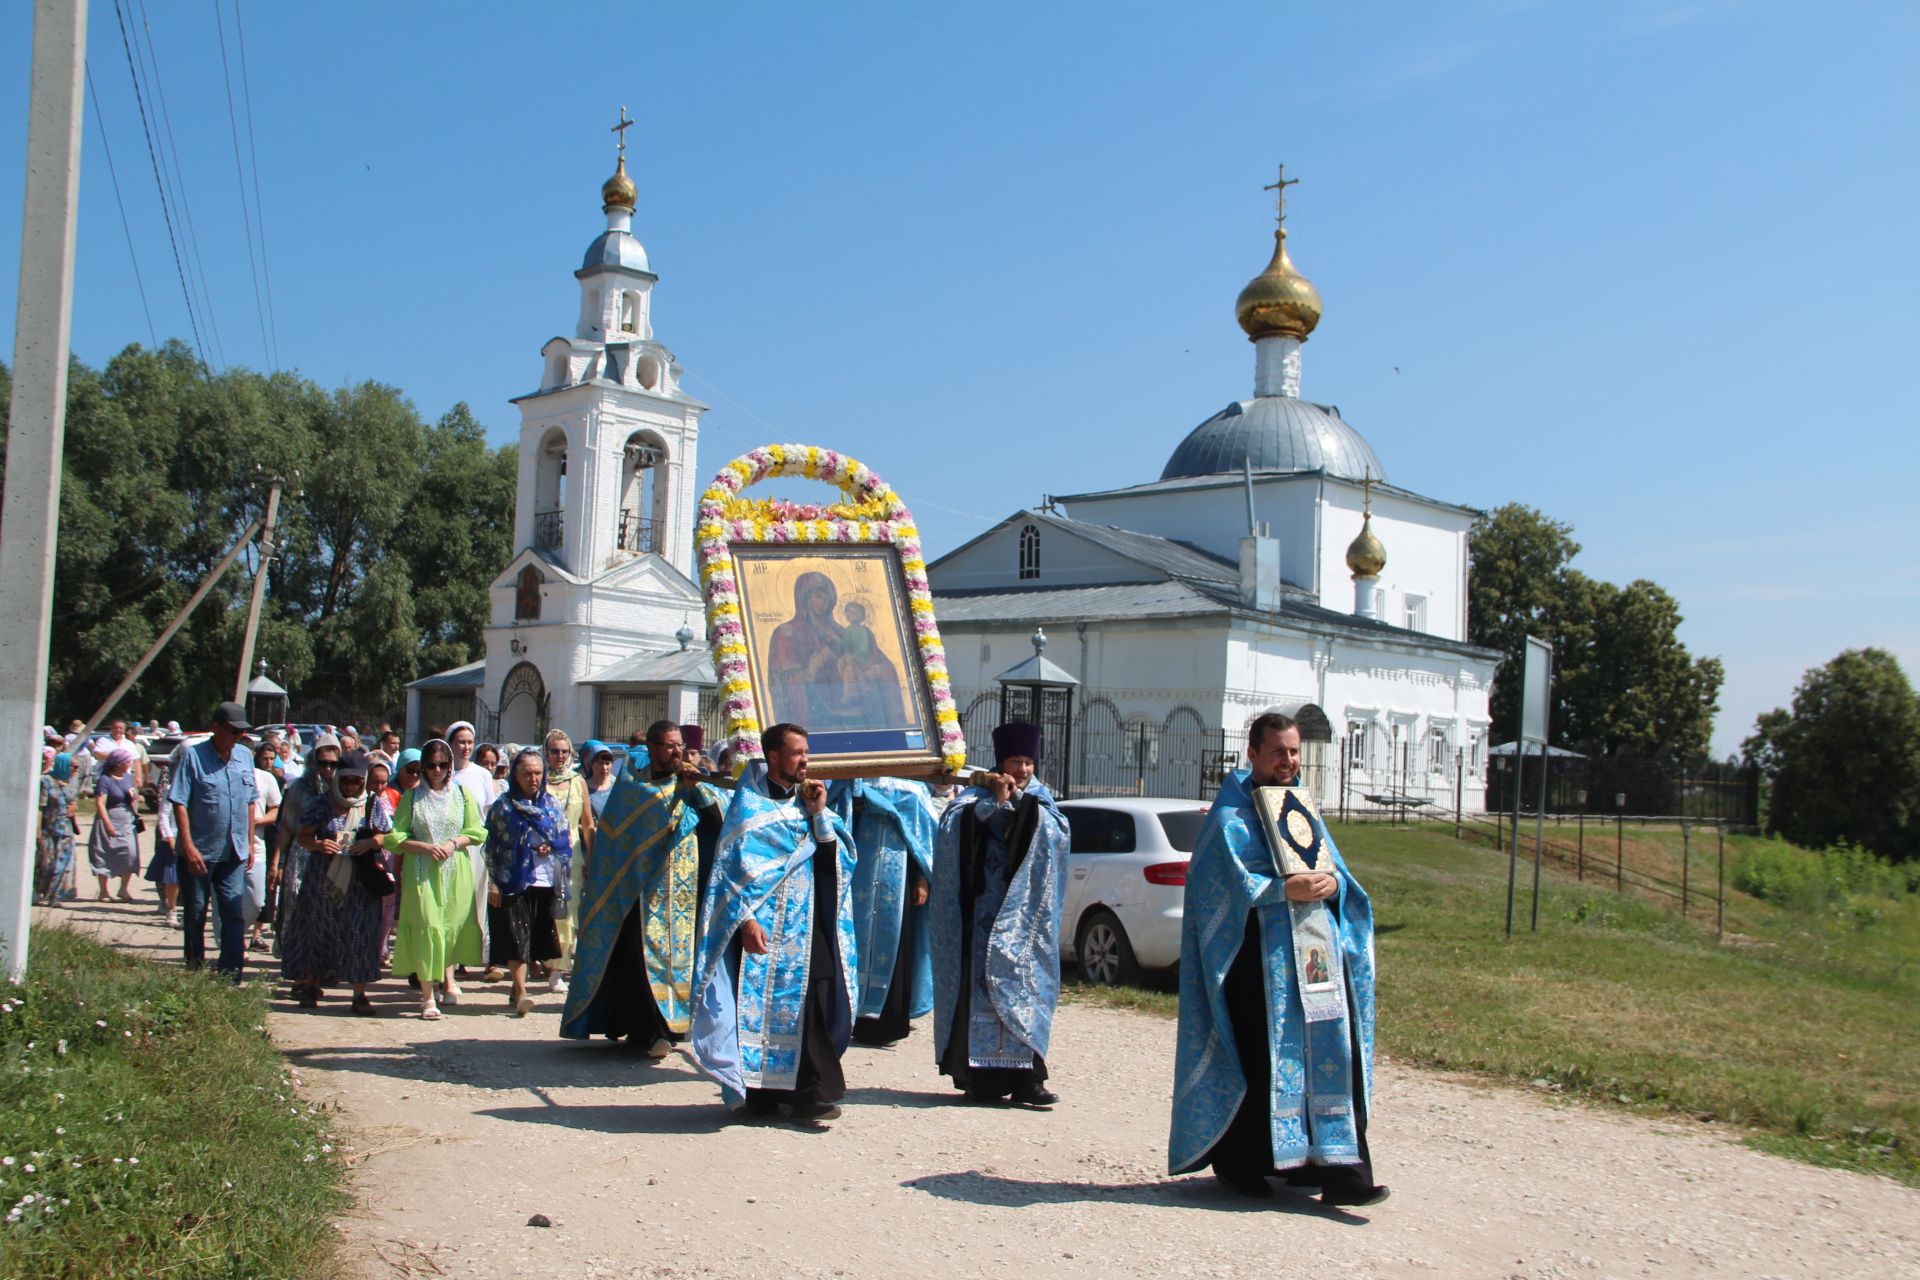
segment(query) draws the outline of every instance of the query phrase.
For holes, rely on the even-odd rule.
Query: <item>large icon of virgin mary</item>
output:
[[[915,723],[898,670],[884,653],[868,623],[866,606],[855,601],[839,607],[837,586],[827,574],[808,570],[795,578],[793,615],[773,630],[767,650],[766,669],[773,715],[815,730],[867,730]]]

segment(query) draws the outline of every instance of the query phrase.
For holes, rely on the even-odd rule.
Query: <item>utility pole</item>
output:
[[[253,584],[249,609],[246,621],[233,701],[244,704],[255,645],[257,629],[267,582],[268,571],[274,548],[273,538],[280,496],[285,483],[284,477],[276,476],[271,479],[258,550],[259,561]]]
[[[27,963],[33,864],[39,822],[37,782],[41,726],[45,707],[69,354],[85,63],[86,0],[35,0],[33,21],[24,208],[4,497],[0,499],[0,650],[0,963],[12,981],[23,979]]]

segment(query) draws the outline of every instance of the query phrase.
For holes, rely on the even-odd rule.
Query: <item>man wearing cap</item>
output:
[[[239,703],[223,702],[212,713],[211,738],[181,753],[169,785],[168,800],[174,807],[181,888],[185,962],[193,970],[204,965],[206,920],[210,896],[217,905],[219,949],[217,969],[238,979],[244,963],[244,913],[245,875],[252,858],[251,840],[257,794],[251,756],[240,743],[250,726]]]
[[[1027,1107],[1047,1107],[1059,1099],[1045,1087],[1051,1025],[1059,989],[1059,937],[1070,830],[1049,789],[1034,776],[1042,738],[1038,726],[1015,722],[993,730],[996,770],[955,797],[941,817],[930,902],[935,998],[935,1051],[940,1070],[974,1102],[994,1103],[1006,1099]]]

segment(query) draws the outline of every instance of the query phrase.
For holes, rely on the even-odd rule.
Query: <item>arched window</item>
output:
[[[660,550],[659,534],[665,527],[665,501],[669,488],[660,473],[668,458],[665,443],[655,433],[642,431],[629,436],[623,450],[623,473],[616,545],[619,550],[638,553]]]
[[[639,314],[638,293],[634,291],[625,291],[622,296],[620,316],[620,330],[628,332],[637,332],[639,327],[638,318]]]
[[[559,551],[564,544],[564,511],[566,503],[567,443],[565,432],[555,428],[543,438],[536,466],[534,546],[542,550]]]
[[[1023,527],[1019,536],[1019,563],[1018,578],[1023,579],[1037,579],[1040,575],[1040,537],[1038,528],[1030,524]]]

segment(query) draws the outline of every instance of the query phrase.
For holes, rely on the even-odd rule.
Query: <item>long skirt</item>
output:
[[[500,906],[489,908],[490,928],[489,962],[499,964],[552,960],[561,954],[553,912],[554,889],[550,886],[531,886],[522,893],[504,896]]]
[[[96,820],[89,838],[89,856],[92,873],[97,876],[130,876],[140,871],[140,854],[137,832],[133,829],[131,812],[122,809],[113,815],[117,834],[109,838],[104,826]]]
[[[75,843],[71,825],[62,814],[57,824],[43,822],[42,833],[37,845],[35,875],[35,900],[47,905],[54,903],[71,869],[74,857]]]
[[[472,861],[462,852],[439,862],[426,855],[410,853],[403,857],[400,875],[399,911],[392,968],[396,974],[411,974],[428,983],[442,982],[453,965],[478,965],[484,961],[483,938],[476,910]]]
[[[326,872],[327,856],[314,856],[293,906],[283,954],[282,972],[290,981],[356,985],[374,982],[379,979],[381,899],[364,889],[356,878],[350,879],[344,892],[335,887]]]

